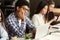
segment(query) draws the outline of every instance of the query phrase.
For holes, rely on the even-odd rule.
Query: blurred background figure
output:
[[[55,6],[55,2],[52,0],[47,1],[48,3],[48,11],[45,17],[46,17],[47,21],[49,21],[54,18],[56,18],[56,19],[53,23],[52,21],[51,25],[57,24],[56,23],[58,16],[55,16],[54,12],[53,11]]]
[[[40,40],[40,38],[42,38],[46,35],[47,35],[49,27],[52,22],[56,20],[55,18],[52,19],[48,22],[46,18],[45,17],[46,14],[48,10],[48,5],[46,1],[41,1],[38,5],[34,15],[33,14],[32,21],[35,26],[37,30],[36,29],[36,34],[35,39],[39,39]]]
[[[0,7],[0,40],[8,40],[8,34],[5,27],[4,20],[4,16]]]

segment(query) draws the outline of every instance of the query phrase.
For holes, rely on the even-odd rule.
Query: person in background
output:
[[[4,18],[1,8],[0,10],[0,40],[8,40],[9,38],[8,37],[8,33],[6,31],[4,23]]]
[[[55,6],[55,2],[52,0],[47,1],[48,3],[48,12],[53,12],[53,10]]]
[[[18,0],[15,4],[15,12],[11,13],[6,19],[5,24],[6,22],[6,27],[7,27],[10,38],[12,36],[17,36],[19,38],[25,38],[26,25],[27,26],[28,24],[28,28],[32,31],[36,30],[35,26],[34,26],[30,20],[26,15],[26,14],[29,10],[29,3],[25,0],[20,0],[22,1]]]
[[[36,28],[36,32],[35,39],[39,40],[44,37],[48,34],[48,29],[50,25],[50,23],[51,23],[57,19],[54,18],[52,19],[48,22],[46,18],[45,17],[46,14],[48,9],[48,5],[46,1],[41,1],[38,5],[35,13],[32,18],[32,21]]]
[[[55,18],[56,20],[51,23],[49,28],[48,35],[43,38],[42,40],[60,40],[60,33],[58,32],[59,30],[60,32],[59,27],[60,26],[56,25],[60,23],[57,21],[58,17],[59,16],[55,15],[53,11],[55,6],[55,2],[53,0],[49,0],[48,3],[48,11],[45,16],[47,19],[48,23],[51,19]],[[46,17],[46,16],[47,16],[48,17]]]
[[[58,16],[54,15],[53,11],[55,7],[55,2],[53,0],[49,0],[48,3],[48,11],[47,15],[48,21],[54,18],[54,16],[57,20]],[[50,16],[49,17],[49,15],[50,15]],[[55,19],[55,21],[56,21],[56,20]]]
[[[48,3],[48,13],[46,15],[47,20],[49,21],[55,17],[57,19],[50,24],[51,25],[55,25],[59,23],[57,20],[58,18],[59,17],[55,15],[53,11],[55,6],[55,2],[53,0],[49,0]],[[50,28],[51,28],[51,27],[50,26]],[[53,28],[52,27],[52,29],[53,29]]]

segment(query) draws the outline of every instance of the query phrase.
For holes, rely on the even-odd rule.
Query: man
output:
[[[8,34],[9,32],[10,36],[12,35],[22,38],[24,38],[25,34],[26,26],[27,24],[28,26],[31,31],[36,29],[35,28],[34,26],[28,17],[26,17],[26,14],[29,10],[29,3],[26,1],[21,0],[20,2],[20,0],[16,2],[15,7],[15,12],[10,14],[6,19],[5,24],[6,22],[6,26],[8,30]]]

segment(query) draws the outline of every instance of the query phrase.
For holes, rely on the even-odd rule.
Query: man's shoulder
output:
[[[14,13],[12,13],[6,18],[10,19],[8,18],[13,18],[15,16]]]
[[[26,17],[26,22],[31,22],[31,19],[28,17]]]
[[[26,20],[30,20],[30,18],[28,17],[26,17]]]
[[[5,23],[6,22],[10,24],[14,23],[12,24],[14,24],[16,20],[14,13],[12,13],[5,19]]]
[[[16,18],[14,13],[11,13],[5,20],[5,21],[12,22],[13,22],[14,19],[14,22]]]

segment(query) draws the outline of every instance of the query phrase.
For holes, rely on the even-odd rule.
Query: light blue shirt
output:
[[[2,26],[1,22],[0,25],[0,40],[8,40],[8,34],[7,33]]]

